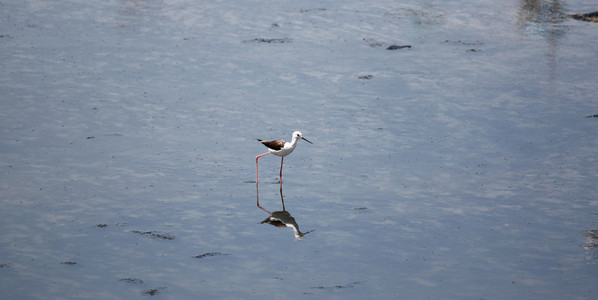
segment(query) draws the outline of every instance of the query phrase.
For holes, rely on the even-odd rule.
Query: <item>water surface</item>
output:
[[[345,1],[337,4],[312,1],[198,3],[183,1],[11,1],[2,4],[0,26],[0,297],[8,299],[118,299],[142,296],[173,299],[197,298],[260,299],[278,294],[288,298],[521,299],[588,299],[597,293],[595,231],[598,227],[597,118],[584,118],[598,112],[596,24],[568,19],[564,15],[597,10],[592,1],[403,1]],[[301,143],[285,161],[282,206],[278,176],[280,158],[270,155],[260,158],[259,209],[256,205],[255,156],[267,150],[254,139],[290,138],[295,129],[315,144]],[[261,224],[272,212],[287,211],[306,235],[297,240],[291,228]]]

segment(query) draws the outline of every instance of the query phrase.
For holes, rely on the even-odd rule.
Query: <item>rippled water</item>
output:
[[[12,1],[0,3],[0,299],[117,299],[137,297],[253,299],[276,296],[289,298],[520,299],[589,299],[597,292],[595,231],[598,227],[598,117],[598,103],[594,97],[598,89],[597,24],[569,19],[564,15],[598,10],[592,1],[404,1],[346,1],[338,3],[311,1],[199,3],[164,1]],[[256,205],[255,156],[267,150],[254,139],[290,138],[295,129],[315,144],[301,143],[285,161],[282,186],[277,179],[281,159],[270,154],[260,159],[259,209]],[[292,217],[304,237],[297,239],[292,228],[271,226],[270,214],[280,218]]]

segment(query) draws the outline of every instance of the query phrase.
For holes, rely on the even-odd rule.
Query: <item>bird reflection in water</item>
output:
[[[285,208],[284,197],[282,191],[282,181],[280,184],[280,192],[282,207],[282,211],[278,211],[270,212],[259,205],[259,187],[256,181],[256,189],[257,207],[269,215],[265,220],[261,221],[261,224],[267,223],[277,227],[291,227],[293,230],[296,239],[301,239],[307,234],[313,231],[313,230],[303,233],[300,231],[299,226],[296,221],[291,215]]]

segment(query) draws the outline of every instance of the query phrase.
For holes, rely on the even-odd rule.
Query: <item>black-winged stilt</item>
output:
[[[258,159],[263,156],[271,153],[278,156],[281,156],[280,181],[282,182],[282,172],[284,157],[292,153],[296,146],[298,140],[302,139],[311,144],[314,144],[303,137],[301,132],[295,131],[292,136],[292,139],[290,143],[280,139],[269,141],[265,141],[258,139],[260,142],[268,148],[269,152],[256,156],[256,184],[258,181]]]

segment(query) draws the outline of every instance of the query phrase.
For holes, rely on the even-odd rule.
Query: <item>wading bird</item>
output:
[[[283,140],[279,139],[270,141],[264,141],[260,139],[257,140],[268,148],[269,152],[256,156],[256,184],[258,181],[258,159],[261,157],[271,153],[278,156],[281,156],[280,181],[282,182],[282,172],[284,157],[292,153],[296,146],[299,139],[302,139],[311,144],[314,144],[303,137],[301,132],[295,131],[293,133],[291,142],[287,142]]]

